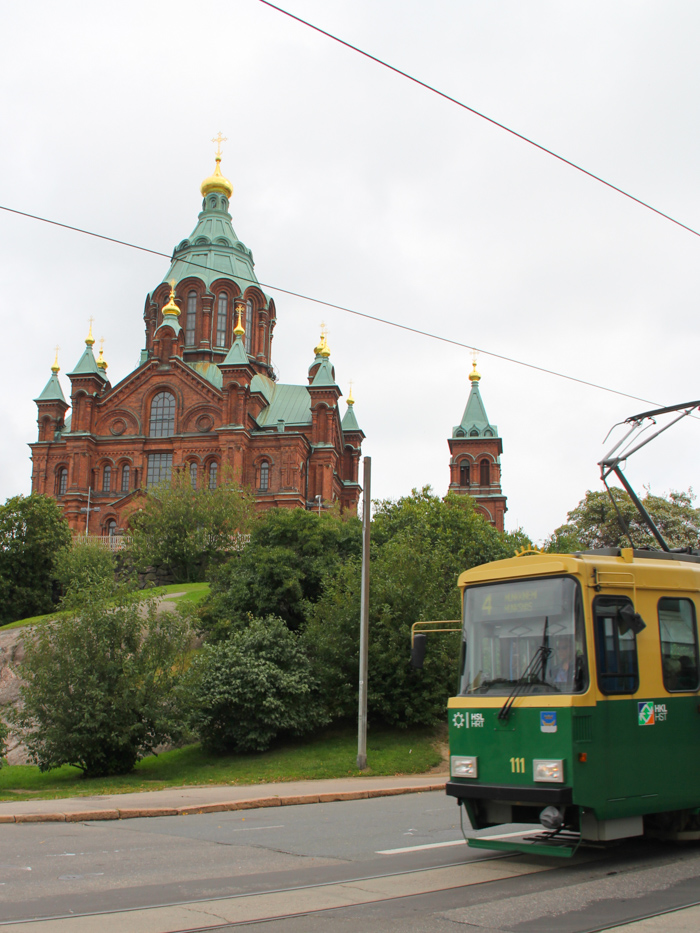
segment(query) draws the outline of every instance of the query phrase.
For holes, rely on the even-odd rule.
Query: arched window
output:
[[[102,490],[105,492],[110,492],[111,488],[111,477],[112,469],[109,464],[104,466],[103,473],[103,479]]]
[[[175,398],[170,392],[160,392],[154,398],[151,405],[150,428],[150,436],[155,437],[167,437],[174,434],[175,420]]]
[[[58,470],[57,481],[57,494],[60,496],[65,495],[67,488],[67,484],[68,472],[66,468],[62,468]]]
[[[216,346],[222,347],[226,345],[227,331],[227,310],[228,298],[225,293],[221,293],[218,299],[217,318],[216,341]]]
[[[209,468],[209,489],[212,490],[216,489],[217,485],[217,478],[218,466],[215,461],[210,463]]]
[[[193,489],[197,488],[197,462],[190,462],[189,467],[190,481]]]
[[[196,309],[197,305],[197,295],[195,291],[190,291],[188,295],[187,304],[185,339],[185,346],[195,346]]]
[[[259,468],[259,487],[260,491],[267,491],[269,488],[269,463],[266,461],[262,461]]]
[[[470,466],[468,461],[464,460],[460,462],[460,472],[459,485],[465,487],[470,485]]]
[[[490,485],[490,465],[488,459],[483,459],[480,463],[480,486],[486,486]]]
[[[110,519],[107,525],[107,532],[110,538],[111,538],[116,534],[117,526],[116,520]]]
[[[253,320],[253,309],[252,300],[246,300],[245,317],[245,349],[248,354],[252,353],[252,342]]]
[[[130,464],[126,464],[122,466],[121,483],[121,492],[125,493],[129,491],[130,479]]]

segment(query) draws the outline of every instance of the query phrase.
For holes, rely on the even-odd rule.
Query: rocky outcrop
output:
[[[24,628],[16,628],[4,631],[0,628],[0,718],[6,721],[9,708],[18,706],[19,700],[19,691],[22,681],[18,672],[18,666],[24,657],[23,642]],[[8,737],[6,757],[8,764],[27,764],[27,750],[11,731]]]

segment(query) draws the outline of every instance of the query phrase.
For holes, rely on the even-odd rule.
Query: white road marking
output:
[[[284,828],[284,824],[280,824],[276,825],[257,827],[252,827],[240,828],[231,830],[232,832],[251,831],[270,830],[268,829]]]
[[[411,852],[460,845],[465,845],[465,839],[461,839],[459,840],[428,844],[385,850],[379,850],[374,854],[397,854],[407,852]]]

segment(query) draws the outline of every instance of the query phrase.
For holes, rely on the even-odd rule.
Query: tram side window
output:
[[[639,679],[636,637],[634,632],[620,615],[620,610],[626,606],[632,606],[631,601],[624,597],[599,596],[594,601],[595,634],[599,689],[605,694],[616,694],[635,693],[639,686]]]
[[[694,605],[690,599],[664,597],[659,600],[658,609],[664,688],[669,692],[697,690],[699,685],[698,640]]]

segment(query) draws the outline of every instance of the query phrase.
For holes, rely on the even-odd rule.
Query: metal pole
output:
[[[88,497],[86,513],[86,529],[85,534],[87,539],[89,532],[90,505],[91,495],[91,486],[89,486],[88,491]]]
[[[366,737],[367,733],[367,689],[368,667],[368,626],[369,604],[369,559],[371,504],[370,486],[371,482],[371,457],[365,457],[363,463],[363,536],[362,559],[360,633],[359,682],[358,723],[358,745],[357,766],[359,770],[367,769]]]

